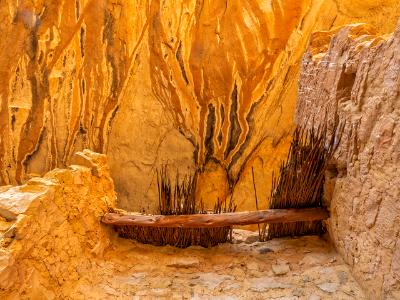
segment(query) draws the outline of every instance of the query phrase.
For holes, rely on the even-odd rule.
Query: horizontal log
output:
[[[243,212],[212,214],[175,215],[168,216],[162,215],[125,215],[114,213],[108,213],[102,217],[102,223],[119,226],[127,225],[132,226],[157,227],[171,227],[194,228],[205,228],[220,227],[238,225],[244,225],[264,223],[288,223],[302,221],[314,221],[327,219],[330,215],[325,209],[319,208],[305,208],[301,209],[273,209],[257,211]]]

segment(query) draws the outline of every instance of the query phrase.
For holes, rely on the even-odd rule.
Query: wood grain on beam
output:
[[[128,225],[134,226],[157,227],[171,227],[194,228],[207,228],[240,225],[244,225],[264,223],[288,223],[302,221],[314,221],[327,219],[330,215],[325,209],[319,208],[306,208],[302,209],[274,209],[258,211],[214,214],[175,215],[170,216],[158,215],[125,215],[114,213],[107,213],[101,220],[105,224],[121,226]]]

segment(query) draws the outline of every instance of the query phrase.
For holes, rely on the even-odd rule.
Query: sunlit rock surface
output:
[[[156,191],[155,168],[162,163],[170,163],[172,171],[188,172],[198,165],[206,172],[198,192],[208,203],[233,192],[240,209],[254,209],[254,195],[251,172],[253,166],[260,201],[265,205],[269,193],[271,172],[286,154],[296,101],[299,61],[306,47],[310,33],[315,30],[326,30],[345,23],[368,22],[376,26],[381,34],[393,30],[400,8],[398,1],[351,1],[345,0],[273,1],[116,1],[23,1],[5,0],[0,5],[0,27],[2,35],[0,43],[0,184],[22,183],[31,177],[69,164],[73,153],[84,148],[108,154],[121,206],[133,210],[154,211]],[[214,186],[215,180],[222,180],[219,187]]]
[[[346,123],[342,140],[329,174],[332,179],[327,181],[325,190],[326,198],[331,211],[329,230],[333,241],[345,260],[352,268],[356,278],[368,292],[372,299],[400,299],[400,291],[400,142],[400,22],[394,34],[381,36],[370,26],[360,24],[349,26],[330,32],[320,32],[313,35],[309,50],[303,60],[299,86],[299,96],[297,114],[298,121],[303,124],[308,120],[315,119],[318,124],[326,113],[331,122],[337,112],[338,118]]]
[[[103,257],[104,251],[110,247],[110,237],[111,229],[101,226],[100,219],[109,208],[115,206],[115,194],[105,155],[95,153],[85,150],[79,157],[83,165],[72,165],[67,169],[56,169],[48,173],[42,178],[37,177],[30,180],[24,185],[0,190],[0,299],[59,299],[66,295],[64,291],[97,270],[94,259]]]

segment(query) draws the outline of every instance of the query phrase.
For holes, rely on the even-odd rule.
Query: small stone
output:
[[[310,300],[320,300],[321,298],[317,295],[314,294],[310,295],[311,296],[307,299]]]
[[[332,293],[336,292],[338,288],[338,284],[336,283],[331,283],[327,282],[325,283],[319,284],[318,287],[323,291],[328,293]]]
[[[303,259],[299,262],[299,265],[314,266],[320,266],[326,264],[329,260],[329,256],[323,253],[308,253],[310,254],[306,254]]]
[[[259,238],[258,235],[252,235],[248,236],[245,240],[245,243],[248,244],[252,244],[256,242],[258,242]]]
[[[270,252],[274,252],[273,250],[267,247],[262,247],[264,248],[261,248],[257,251],[261,254],[265,254]]]
[[[282,289],[289,288],[292,286],[291,285],[276,281],[272,278],[268,277],[261,277],[259,278],[254,278],[250,280],[250,288],[252,291],[259,292],[264,292],[270,289]]]
[[[285,264],[279,264],[275,265],[272,265],[272,269],[275,275],[282,275],[287,274],[290,270],[290,269],[289,265]]]
[[[233,232],[233,243],[236,244],[244,243],[246,239],[249,235],[254,235],[254,232],[246,230],[235,229]]]

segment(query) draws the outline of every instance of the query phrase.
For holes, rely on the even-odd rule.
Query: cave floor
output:
[[[96,267],[99,271],[79,280],[69,292],[73,299],[314,299],[365,299],[363,292],[350,273],[349,269],[340,257],[328,243],[319,237],[304,237],[296,239],[277,239],[263,243],[257,242],[257,234],[251,231],[234,230],[234,243],[220,245],[210,249],[198,247],[190,247],[186,249],[178,249],[170,246],[160,247],[139,244],[133,241],[117,238],[113,240],[111,249],[104,253],[103,259],[95,260]]]

